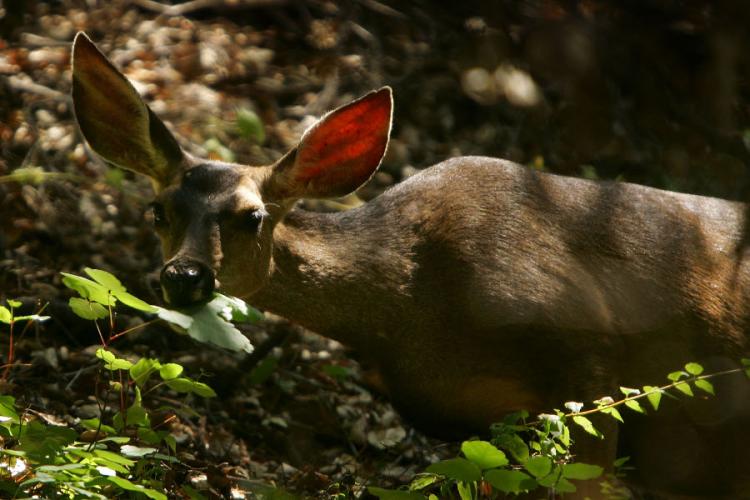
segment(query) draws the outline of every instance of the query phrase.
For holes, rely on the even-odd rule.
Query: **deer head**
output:
[[[93,151],[109,163],[148,176],[152,181],[156,195],[152,204],[155,228],[160,238],[165,264],[160,275],[166,301],[177,307],[207,301],[218,286],[230,294],[248,297],[264,286],[273,270],[274,230],[298,198],[343,197],[367,181],[377,169],[386,150],[391,126],[392,100],[390,88],[384,87],[327,114],[305,132],[297,146],[272,165],[249,166],[197,158],[184,151],[165,125],[142,100],[134,88],[83,33],[78,33],[73,44],[73,80],[72,91],[75,114],[81,131]]]

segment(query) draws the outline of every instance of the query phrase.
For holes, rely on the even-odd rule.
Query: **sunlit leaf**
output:
[[[7,299],[6,301],[10,307],[14,308],[18,308],[22,306],[22,302],[18,301],[19,300]]]
[[[97,302],[93,302],[86,299],[75,297],[71,297],[69,300],[69,305],[72,311],[78,316],[87,320],[93,320],[105,318],[109,316],[109,310]]]
[[[490,469],[503,466],[509,463],[503,452],[487,441],[478,441],[464,441],[461,446],[461,450],[468,460],[474,463],[483,470]]]
[[[141,485],[135,484],[128,480],[117,476],[113,476],[109,477],[106,477],[107,480],[124,490],[128,491],[139,492],[154,500],[167,500],[167,496],[165,494],[149,488],[147,488]]]
[[[695,386],[700,389],[712,395],[715,395],[714,387],[713,386],[708,380],[705,379],[695,380]]]
[[[129,372],[130,376],[136,383],[137,387],[143,387],[151,375],[162,367],[156,359],[141,358],[135,364],[130,367]]]
[[[368,487],[367,489],[369,493],[381,500],[424,500],[424,496],[421,494],[416,492],[400,490],[394,490],[375,487]]]
[[[12,319],[12,315],[9,309],[8,309],[4,306],[0,306],[0,322],[8,324],[10,323]]]
[[[693,396],[693,392],[691,388],[688,383],[684,382],[680,382],[675,385],[675,389],[676,389],[685,394],[689,396]]]
[[[574,416],[573,421],[588,433],[601,439],[603,439],[604,436],[594,427],[592,422],[587,418],[583,416]]]
[[[151,455],[159,451],[155,448],[145,447],[141,447],[130,445],[123,445],[120,449],[121,453],[126,456],[133,458],[141,458],[145,456]]]
[[[86,267],[83,271],[96,282],[108,290],[113,292],[124,291],[127,290],[116,277],[110,273],[105,271]]]
[[[181,365],[174,363],[169,363],[162,365],[159,369],[159,373],[162,380],[170,380],[178,377],[183,372],[183,368]]]
[[[639,403],[638,401],[634,400],[629,400],[624,403],[626,407],[630,408],[630,409],[639,413],[645,414],[646,412],[645,411]]]
[[[704,370],[703,366],[699,364],[694,362],[690,362],[685,365],[685,370],[690,374],[694,376],[697,376],[701,374]]]
[[[617,420],[624,423],[624,421],[618,409],[614,407],[609,407],[601,410],[601,413],[605,414],[610,415]]]
[[[667,375],[667,378],[671,381],[675,382],[690,375],[686,372],[681,370],[679,371],[672,372]]]
[[[658,409],[662,394],[662,389],[657,387],[649,386],[644,386],[643,389],[644,393],[646,393],[646,397],[654,409],[654,410],[658,410]]]
[[[86,278],[63,272],[63,277],[62,281],[64,285],[79,293],[83,298],[99,303],[105,306],[115,306],[116,300],[108,291],[105,287],[100,284]]]
[[[157,306],[151,305],[127,292],[123,290],[124,291],[112,291],[113,295],[123,303],[128,306],[137,310],[149,313],[154,313],[158,312]]]
[[[105,368],[112,371],[121,370],[128,370],[132,367],[132,363],[129,361],[121,358],[117,358],[113,353],[102,348],[98,348],[96,352],[96,357],[103,360],[105,363]]]

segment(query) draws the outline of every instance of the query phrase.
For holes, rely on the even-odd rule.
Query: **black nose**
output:
[[[204,302],[211,298],[214,287],[214,279],[213,272],[207,266],[195,261],[179,260],[168,263],[161,272],[161,285],[166,302],[175,307],[183,307]]]

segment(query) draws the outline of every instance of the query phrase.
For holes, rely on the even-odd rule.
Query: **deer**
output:
[[[310,212],[295,206],[301,198],[338,198],[356,190],[374,176],[387,149],[392,122],[393,99],[390,87],[377,89],[324,115],[303,134],[298,144],[272,165],[250,166],[194,157],[184,149],[126,79],[84,33],[77,34],[72,49],[72,102],[80,132],[95,153],[109,164],[149,177],[154,187],[153,218],[165,262],[159,276],[165,301],[176,308],[207,301],[217,288],[351,347],[377,369],[385,392],[399,413],[424,432],[449,438],[486,433],[488,426],[514,411],[544,412],[569,400],[581,401],[618,393],[618,387],[653,383],[690,360],[703,363],[709,371],[734,367],[748,351],[750,272],[746,246],[748,205],[738,202],[674,192],[623,182],[586,180],[537,171],[502,159],[474,156],[451,158],[423,170],[359,207],[335,213]],[[633,485],[665,498],[744,496],[750,489],[750,473],[743,460],[750,443],[750,388],[741,375],[717,381],[717,398],[664,403],[667,408],[647,417],[629,415],[624,425],[608,427],[604,441],[581,435],[581,457],[610,468],[616,456],[631,456]]]

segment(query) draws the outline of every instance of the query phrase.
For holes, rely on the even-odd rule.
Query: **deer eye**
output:
[[[151,204],[151,210],[153,218],[153,222],[155,226],[160,227],[167,225],[167,221],[166,212],[163,205],[160,203],[155,202]]]
[[[255,210],[249,210],[242,213],[242,224],[246,230],[256,233],[259,231],[262,222],[265,215],[267,214],[265,210],[261,209]]]

